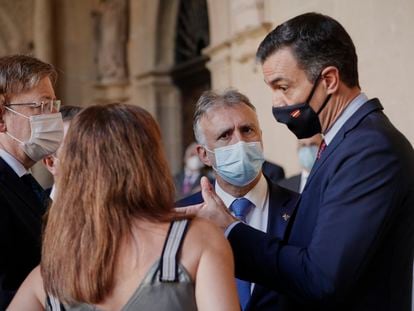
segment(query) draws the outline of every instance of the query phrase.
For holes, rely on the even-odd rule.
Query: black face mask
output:
[[[328,102],[331,96],[331,94],[328,95],[318,112],[316,112],[310,107],[309,103],[319,82],[320,77],[318,76],[317,80],[314,85],[305,103],[301,103],[288,106],[278,107],[273,107],[272,112],[276,120],[281,123],[286,124],[291,132],[292,132],[296,135],[298,139],[307,138],[311,137],[316,134],[321,133],[321,125],[318,116],[324,108]]]

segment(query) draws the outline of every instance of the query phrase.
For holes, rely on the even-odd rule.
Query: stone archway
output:
[[[205,67],[209,58],[202,54],[202,50],[208,46],[210,41],[209,30],[209,21],[206,0],[181,0],[178,12],[175,39],[175,64],[171,71],[173,81],[180,91],[181,105],[182,131],[182,140],[184,148],[194,141],[192,125],[195,104],[203,91],[210,89],[211,85],[210,71]]]
[[[180,59],[184,62],[177,62],[177,55],[176,51],[177,41],[178,17],[183,9],[181,3],[192,4],[200,1],[176,0],[156,0],[146,3],[135,1],[131,2],[131,23],[129,47],[129,60],[132,79],[131,98],[136,101],[153,114],[159,123],[162,131],[163,141],[172,172],[177,173],[182,167],[183,146],[193,138],[189,134],[191,126],[188,116],[193,112],[187,112],[184,117],[182,99],[191,98],[185,102],[195,104],[193,95],[188,97],[189,92],[182,92],[182,88],[189,85],[191,74],[191,70],[196,68],[189,62],[185,65],[186,61],[191,59]],[[201,44],[196,51],[201,57],[201,50],[205,44]],[[205,69],[205,58],[202,58],[202,64]],[[206,10],[207,4],[202,8]],[[208,16],[206,11],[204,16]],[[182,122],[186,118],[185,124]]]

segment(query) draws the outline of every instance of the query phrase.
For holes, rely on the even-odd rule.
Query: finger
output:
[[[213,191],[213,188],[207,177],[203,176],[200,181],[200,183],[202,191],[210,192]]]
[[[201,187],[201,191],[204,202],[208,203],[207,204],[213,200],[214,201],[216,201],[214,197],[217,196],[212,186],[209,181],[206,177],[202,177],[201,181],[200,182]]]
[[[174,208],[174,211],[177,216],[182,217],[192,216],[196,216],[197,214],[201,209],[204,203],[199,203],[201,204],[192,205],[184,207],[180,207]]]

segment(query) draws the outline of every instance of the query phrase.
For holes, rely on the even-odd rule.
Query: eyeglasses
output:
[[[48,112],[59,112],[60,110],[61,104],[61,100],[52,99],[50,100],[46,100],[36,103],[35,102],[31,103],[12,103],[5,105],[8,106],[27,106],[33,108],[41,108],[41,113]]]

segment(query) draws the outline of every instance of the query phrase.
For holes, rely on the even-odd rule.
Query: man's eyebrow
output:
[[[53,97],[49,95],[42,95],[40,98],[40,100],[49,100],[53,99]]]
[[[215,135],[216,139],[219,139],[222,135],[226,133],[231,132],[234,130],[234,127],[228,127],[226,128],[218,129]]]
[[[265,79],[265,83],[269,85],[273,85],[279,82],[286,82],[290,83],[291,81],[292,80],[283,77],[277,76],[279,77],[276,77],[269,81],[267,82]]]
[[[257,125],[253,122],[247,122],[242,124],[241,124],[237,127],[240,128],[247,128],[245,127],[257,128]]]

